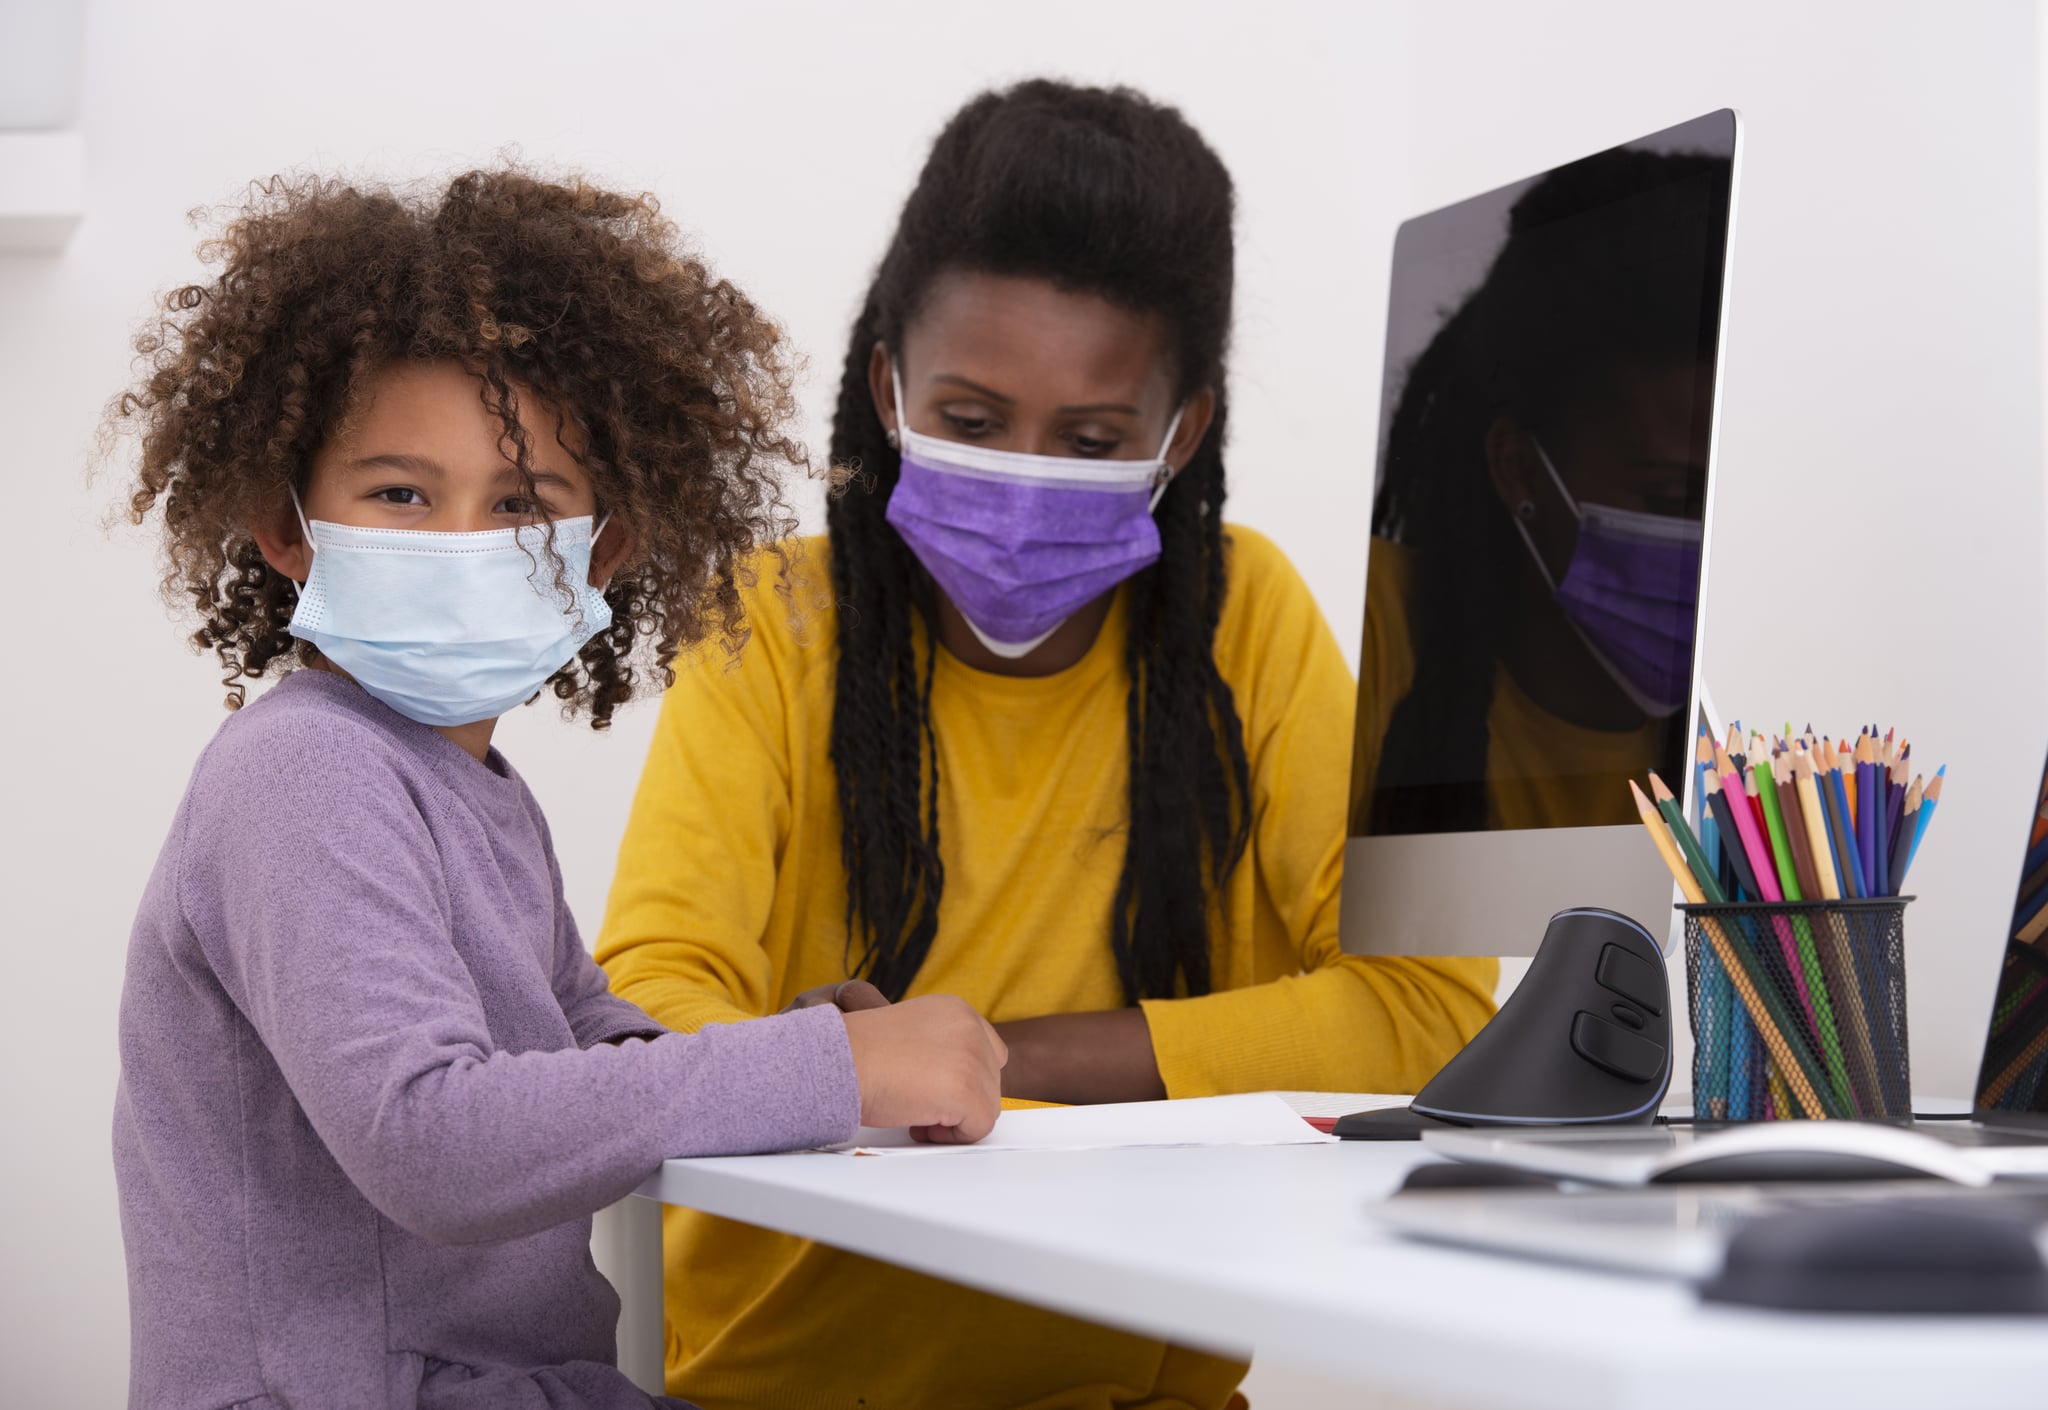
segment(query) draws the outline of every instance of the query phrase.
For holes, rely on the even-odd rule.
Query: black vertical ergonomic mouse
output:
[[[1435,1125],[1649,1124],[1668,1088],[1671,1072],[1669,992],[1662,950],[1643,925],[1616,911],[1580,907],[1553,915],[1527,974],[1489,1024],[1421,1090],[1408,1108],[1346,1116],[1334,1127],[1337,1135],[1355,1139],[1411,1139]]]

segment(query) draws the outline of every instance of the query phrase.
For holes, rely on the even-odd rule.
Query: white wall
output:
[[[1718,699],[1746,718],[1897,719],[1957,778],[1917,877],[1912,984],[1921,1086],[1967,1088],[2033,759],[2048,736],[2036,708],[2048,669],[2042,631],[2037,53],[2029,5],[1725,3],[1706,11],[1619,3],[1208,6],[1177,4],[615,6],[571,24],[554,4],[154,5],[106,2],[93,13],[81,121],[88,145],[90,214],[64,257],[0,260],[0,428],[5,428],[16,621],[0,726],[7,764],[1,840],[12,968],[5,988],[0,1343],[6,1399],[49,1407],[118,1404],[125,1381],[125,1302],[107,1137],[115,1070],[112,1034],[127,923],[192,759],[220,719],[214,674],[153,602],[148,541],[98,527],[119,486],[118,468],[88,489],[82,469],[99,407],[127,375],[126,337],[150,295],[195,271],[184,211],[265,172],[303,166],[415,175],[483,161],[505,146],[657,192],[725,271],[778,313],[816,361],[806,403],[819,441],[847,321],[929,137],[959,100],[988,82],[1039,72],[1129,81],[1183,105],[1232,165],[1243,197],[1233,514],[1275,535],[1306,572],[1348,651],[1357,634],[1387,253],[1398,218],[1714,107],[1738,105],[1748,120],[1709,633]],[[601,740],[532,711],[500,736],[551,812],[574,907],[594,923],[652,716],[643,708]],[[1877,552],[1920,555],[1926,567],[1887,579],[1859,651],[1811,647],[1772,614],[1822,612],[1839,628],[1838,576]],[[1833,540],[1773,525],[1823,501],[1833,507]]]

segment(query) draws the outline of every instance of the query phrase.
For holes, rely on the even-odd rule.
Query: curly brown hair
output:
[[[245,683],[291,653],[296,585],[267,564],[247,526],[277,512],[378,369],[405,360],[453,360],[479,380],[482,402],[503,421],[506,450],[532,492],[529,439],[518,418],[518,388],[530,389],[575,422],[574,447],[603,509],[630,523],[638,542],[605,591],[614,621],[548,682],[568,715],[587,708],[597,729],[636,691],[635,647],[651,642],[653,675],[668,685],[678,650],[716,635],[735,650],[745,637],[738,588],[755,547],[785,538],[794,526],[778,478],[808,456],[782,429],[794,412],[794,366],[775,323],[689,251],[654,200],[500,168],[467,172],[429,195],[332,179],[276,177],[259,183],[200,254],[219,274],[165,295],[165,314],[136,337],[140,379],[109,407],[108,431],[137,433],[142,456],[126,510],[137,525],[162,507],[167,601],[196,608],[201,622],[191,641],[219,657],[231,710],[243,703]]]

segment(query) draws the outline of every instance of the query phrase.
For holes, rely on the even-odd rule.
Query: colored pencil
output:
[[[1924,796],[1912,843],[1907,856],[1906,871],[1910,870],[1939,803],[1945,772],[1945,764],[1937,770],[1936,777],[1928,786]],[[1903,885],[1903,872],[1900,880]]]
[[[1843,1104],[1855,1107],[1824,967],[1806,915],[1793,915],[1789,922],[1791,949],[1786,958],[1803,975],[1806,996],[1827,1071]],[[1765,754],[1752,769],[1749,787],[1758,793],[1767,821],[1772,851],[1785,901],[1796,903],[1806,899],[1811,877],[1803,887],[1798,873],[1795,837],[1803,844],[1804,829],[1787,826],[1780,787],[1786,787],[1781,770],[1782,760]],[[1782,942],[1786,937],[1781,918],[1773,918]]]
[[[1718,917],[1703,917],[1702,929],[1773,1056],[1783,1070],[1792,1098],[1810,1117],[1830,1114],[1812,1075],[1806,1071],[1799,1052],[1788,1039],[1782,1005],[1774,1002],[1776,994],[1767,981],[1760,983],[1743,960],[1742,947],[1726,935]],[[1677,842],[1640,787],[1630,780],[1630,787],[1646,830],[1683,894],[1691,904],[1706,904],[1706,893],[1681,856]]]
[[[1752,767],[1749,788],[1756,793],[1765,819],[1765,837],[1770,846],[1771,859],[1784,900],[1797,901],[1804,898],[1797,872],[1796,861],[1783,813],[1775,759],[1765,756]]]
[[[1719,828],[1707,811],[1705,800],[1704,771],[1712,768],[1713,750],[1711,737],[1703,730],[1697,742],[1693,773],[1695,813],[1700,825],[1700,842],[1711,869],[1718,878],[1720,870],[1719,841]]]
[[[1842,896],[1839,865],[1830,842],[1828,821],[1816,784],[1812,758],[1805,750],[1794,753],[1792,764],[1795,791],[1798,797],[1801,819],[1807,834],[1809,852],[1813,858],[1819,895],[1824,899],[1835,900]]]
[[[1882,895],[1882,878],[1877,866],[1875,849],[1879,823],[1878,790],[1874,779],[1875,769],[1869,735],[1860,736],[1854,754],[1855,774],[1857,785],[1856,812],[1859,859],[1868,894]]]
[[[1723,829],[1724,851],[1735,872],[1738,888],[1747,899],[1760,902],[1766,899],[1752,863],[1744,832],[1743,814],[1735,800],[1740,797],[1740,784],[1736,782],[1733,797],[1729,785],[1735,776],[1731,771],[1708,776],[1706,783],[1709,805]],[[1717,768],[1728,761],[1725,755],[1717,758]],[[1746,809],[1746,799],[1741,806]]]
[[[1877,948],[1894,914],[1820,908],[1830,902],[1900,895],[1939,801],[1945,768],[1924,780],[1912,772],[1913,745],[1898,731],[1870,723],[1842,742],[1787,722],[1779,738],[1731,724],[1724,744],[1701,730],[1692,753],[1691,823],[1682,798],[1652,772],[1647,793],[1631,781],[1636,808],[1679,886],[1692,904],[1754,903],[1786,910],[1693,917],[1695,1098],[1703,1118],[1897,1114],[1909,1109],[1902,1044],[1903,975]],[[2007,1065],[2000,1075],[2029,1092],[2048,1076],[2048,1046],[2022,1066]],[[2015,921],[2023,939],[2048,937],[2048,905]],[[2044,791],[2039,829],[2048,856],[2048,791]]]
[[[1862,870],[1854,825],[1854,809],[1847,792],[1847,771],[1837,763],[1824,778],[1825,800],[1830,810],[1837,857],[1848,885],[1847,893],[1851,898],[1860,899],[1869,895]]]
[[[1816,858],[1805,822],[1792,768],[1791,755],[1783,754],[1772,761],[1773,779],[1784,829],[1793,854],[1794,869],[1803,899],[1820,899],[1822,891]]]
[[[1673,794],[1656,773],[1649,774],[1656,813],[1664,819],[1686,863],[1698,882],[1704,900],[1717,904],[1726,902],[1726,898],[1701,848],[1684,819]],[[1631,779],[1631,788],[1640,791]]]
[[[1793,930],[1781,917],[1772,917],[1772,928],[1806,1020],[1806,1030],[1818,1041],[1822,1035],[1815,999],[1809,988],[1806,971]],[[1786,899],[1778,879],[1769,844],[1761,836],[1758,826],[1738,809],[1738,828],[1744,829],[1743,837],[1760,890],[1760,900],[1782,904]],[[1758,769],[1752,769],[1743,792],[1751,808],[1761,811]],[[1734,781],[1732,773],[1724,784]]]
[[[1899,894],[1902,888],[1912,838],[1917,828],[1918,815],[1923,805],[1925,786],[1923,780],[1916,776],[1906,791],[1898,822],[1891,836],[1890,875],[1893,883],[1892,894]]]
[[[1886,793],[1888,806],[1887,815],[1886,839],[1895,838],[1898,833],[1906,794],[1908,790],[1907,780],[1909,775],[1903,757],[1895,757],[1889,771]]]

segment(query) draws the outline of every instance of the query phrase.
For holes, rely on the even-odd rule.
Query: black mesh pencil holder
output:
[[[1698,1119],[1727,1121],[1852,1117],[1905,1120],[1911,1113],[1903,925],[1903,911],[1912,898],[1888,898],[1790,903],[1684,904],[1688,1007],[1695,1042],[1694,1106]]]

